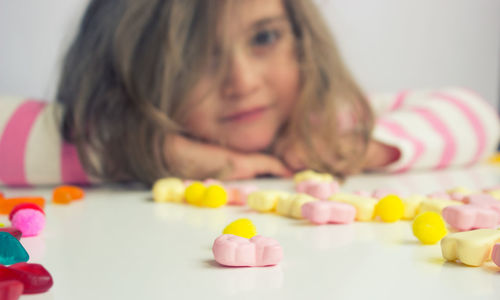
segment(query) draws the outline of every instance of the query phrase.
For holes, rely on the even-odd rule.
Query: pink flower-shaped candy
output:
[[[304,193],[319,199],[324,200],[328,199],[331,196],[339,191],[339,186],[338,182],[334,181],[325,181],[308,180],[297,183],[296,188],[297,193]]]
[[[270,266],[278,264],[281,260],[283,256],[283,252],[282,248],[276,240],[258,235],[248,239],[230,234],[223,234],[215,240],[212,250],[216,261],[220,264],[226,266],[236,266],[240,267],[247,266],[251,267],[262,266]]]
[[[474,229],[485,228],[494,228],[498,223],[499,215],[494,211],[480,206],[472,205],[453,205],[444,208],[442,212],[443,217],[448,224],[454,228],[461,231],[465,231]]]
[[[350,204],[338,202],[324,201],[315,201],[306,203],[302,207],[302,216],[306,219],[315,224],[325,224],[329,223],[342,224],[352,223],[354,221],[356,214],[356,208]]]

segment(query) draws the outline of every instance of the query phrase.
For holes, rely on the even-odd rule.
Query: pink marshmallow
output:
[[[463,202],[467,204],[472,204],[482,206],[486,206],[494,210],[498,210],[500,214],[500,201],[488,194],[475,194],[464,197],[464,198]]]
[[[442,212],[443,217],[448,224],[454,228],[461,231],[465,231],[474,229],[485,228],[495,228],[498,223],[499,215],[495,212],[489,209],[482,207],[474,205],[455,205],[449,206],[444,208]]]
[[[476,194],[465,197],[463,202],[465,203],[490,209],[496,212],[499,216],[499,223],[500,221],[500,202],[490,195],[486,194]]]
[[[37,236],[43,229],[45,225],[45,215],[41,211],[34,209],[21,209],[15,213],[12,217],[11,222],[12,226],[18,229],[22,232],[23,237]]]
[[[329,182],[323,181],[307,180],[297,183],[295,188],[298,193],[302,193],[307,194],[319,199],[323,200],[327,199],[335,193],[339,191],[339,184],[335,181],[327,181]]]
[[[496,265],[500,267],[500,243],[498,243],[493,246],[491,255],[491,259]]]
[[[306,219],[315,224],[328,224],[326,223],[343,224],[351,223],[354,221],[356,213],[356,208],[350,204],[337,202],[323,201],[314,201],[306,203],[302,206],[302,216]]]
[[[257,266],[270,266],[278,264],[281,260],[283,256],[283,252],[282,248],[276,240],[258,235],[248,239],[230,234],[223,234],[216,239],[212,248],[215,260],[220,264],[226,266],[248,266],[252,267]]]

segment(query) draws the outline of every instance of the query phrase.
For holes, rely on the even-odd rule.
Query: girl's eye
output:
[[[280,37],[280,32],[276,30],[262,30],[264,31],[257,32],[254,36],[251,41],[252,45],[260,47],[264,46],[268,46],[274,44]]]

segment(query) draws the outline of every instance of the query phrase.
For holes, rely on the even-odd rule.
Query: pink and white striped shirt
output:
[[[56,118],[58,114],[56,105],[52,103],[22,98],[0,97],[0,185],[21,186],[68,183],[83,184],[88,184],[92,181],[85,173],[79,161],[76,148],[62,140]]]
[[[394,146],[400,150],[401,155],[398,161],[384,167],[384,171],[401,172],[417,169],[440,169],[452,166],[466,166],[471,165],[483,159],[494,152],[498,144],[500,132],[500,124],[496,109],[474,92],[466,89],[458,88],[448,88],[434,91],[403,91],[395,94],[377,95],[369,97],[378,119],[372,136],[377,141]]]
[[[397,161],[385,167],[380,171],[400,172],[417,169],[438,169],[450,166],[461,166],[473,164],[484,158],[495,150],[499,139],[500,123],[495,109],[475,93],[465,89],[451,88],[434,91],[404,91],[399,93],[374,95],[369,98],[378,119],[373,134],[375,140],[399,148],[401,155]],[[75,147],[62,141],[55,116],[58,116],[57,106],[53,103],[17,98],[0,97],[0,185],[20,186],[69,183],[86,184],[97,181],[85,173],[79,161]]]

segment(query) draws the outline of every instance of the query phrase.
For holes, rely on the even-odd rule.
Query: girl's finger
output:
[[[292,176],[292,172],[278,159],[272,156],[261,154],[243,154],[241,155],[235,155],[231,160],[232,168],[226,179],[238,179],[253,178],[259,175],[263,175],[267,174],[282,177],[288,177]]]

